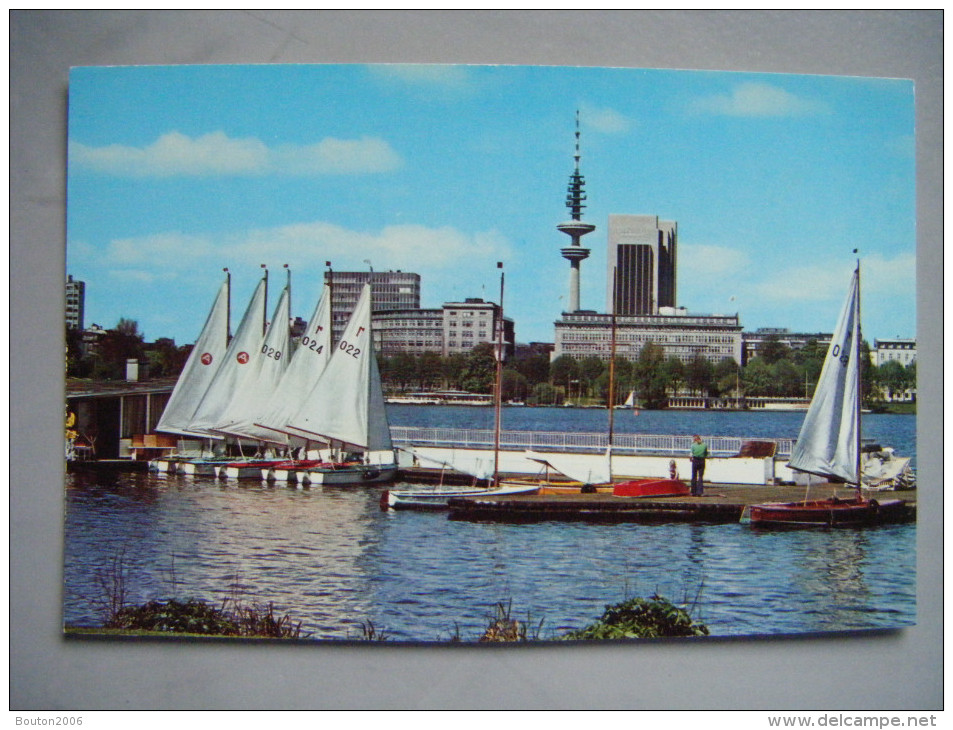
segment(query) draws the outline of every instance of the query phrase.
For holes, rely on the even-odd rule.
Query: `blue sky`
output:
[[[809,332],[832,330],[859,248],[862,261],[865,338],[915,337],[915,196],[913,85],[909,80],[599,68],[484,66],[265,65],[76,68],[70,78],[67,272],[86,283],[86,322],[113,328],[120,317],[136,319],[147,340],[172,336],[179,345],[194,341],[227,266],[233,274],[233,324],[249,299],[264,263],[278,282],[287,263],[293,272],[292,314],[306,318],[314,305],[326,259],[340,270],[399,270],[420,273],[424,308],[468,297],[499,298],[498,259],[506,265],[506,313],[515,320],[518,342],[553,341],[553,325],[568,300],[569,264],[558,253],[570,240],[555,227],[570,216],[563,202],[573,162],[576,109],[580,110],[582,161],[588,199],[583,218],[598,227],[583,240],[593,253],[582,265],[581,306],[605,311],[607,215],[648,214],[679,222],[677,301],[693,313],[739,313],[745,330],[774,326]]]

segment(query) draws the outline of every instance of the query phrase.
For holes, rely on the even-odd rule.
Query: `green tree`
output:
[[[571,396],[571,383],[579,378],[578,364],[574,357],[567,355],[561,355],[552,362],[550,368],[550,376],[552,383],[557,386],[564,386],[567,399]]]
[[[773,375],[772,395],[779,397],[798,397],[803,389],[803,385],[801,372],[791,361],[782,359],[773,364],[770,368]]]
[[[590,355],[579,361],[579,377],[588,395],[592,396],[594,393],[594,387],[597,380],[607,372],[607,362],[603,361],[600,357],[594,355]]]
[[[706,394],[712,390],[714,374],[714,367],[710,361],[699,353],[696,353],[686,368],[686,381],[689,388],[693,393]]]
[[[685,365],[677,356],[670,356],[664,363],[663,369],[666,388],[674,395],[678,394],[680,388],[685,381]]]
[[[767,364],[773,364],[789,356],[791,351],[789,347],[781,342],[776,335],[771,335],[765,339],[758,351],[760,356],[765,360]]]
[[[894,399],[899,397],[915,383],[915,369],[909,370],[896,360],[890,360],[875,368],[872,373],[873,381],[881,387],[888,399]]]
[[[714,390],[717,395],[724,395],[735,392],[739,386],[740,376],[740,370],[738,365],[734,358],[728,357],[719,361],[714,367],[713,382],[714,380]]]
[[[398,353],[388,359],[390,360],[388,369],[391,382],[397,386],[400,391],[406,391],[417,379],[417,362],[415,357],[408,353]]]
[[[537,353],[532,353],[515,359],[508,364],[525,377],[531,386],[543,382],[547,382],[549,378],[550,361],[548,355]]]
[[[767,396],[771,394],[771,389],[773,385],[773,374],[770,367],[762,357],[755,357],[743,368],[742,379],[743,388],[746,395],[757,396]]]
[[[132,359],[138,360],[143,358],[144,346],[143,337],[135,320],[120,318],[115,329],[107,331],[99,341],[92,374],[94,378],[103,379],[124,379],[126,370],[126,361]]]
[[[418,386],[420,390],[430,390],[437,389],[441,383],[444,377],[443,359],[437,352],[424,352],[417,357],[416,370]]]
[[[667,374],[664,366],[665,362],[663,347],[648,341],[640,352],[635,368],[635,380],[641,401],[643,406],[650,409],[656,409],[663,408],[667,401]]]
[[[467,355],[460,353],[453,353],[443,359],[443,373],[445,381],[450,389],[459,390],[463,390],[463,383],[467,370]]]
[[[801,378],[801,389],[798,395],[802,397],[811,397],[819,377],[827,352],[827,348],[815,339],[810,339],[804,347],[791,353],[791,359],[800,370]]]
[[[145,350],[145,354],[148,364],[150,377],[169,377],[176,376],[180,373],[193,346],[177,347],[171,338],[159,338]]]
[[[535,384],[532,389],[532,394],[528,402],[537,405],[555,405],[561,403],[557,390],[553,385],[544,382]]]
[[[496,359],[494,355],[494,345],[490,343],[481,343],[472,349],[466,357],[466,364],[462,382],[463,389],[475,393],[491,393],[494,387],[496,368]]]
[[[508,368],[504,368],[501,374],[501,386],[502,398],[504,402],[513,400],[525,402],[528,396],[530,388],[528,379],[521,373],[514,369]]]

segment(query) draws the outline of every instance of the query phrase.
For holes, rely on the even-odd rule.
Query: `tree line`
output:
[[[774,338],[768,338],[757,355],[741,367],[732,357],[714,363],[699,354],[686,363],[673,356],[666,357],[662,346],[647,342],[635,361],[617,356],[614,363],[615,403],[622,404],[631,392],[641,408],[654,409],[666,407],[669,398],[676,395],[693,395],[718,398],[739,396],[793,398],[808,398],[812,396],[826,356],[827,346],[812,339],[804,348],[792,349]],[[526,353],[508,359],[502,371],[501,386],[503,400],[538,405],[561,405],[565,403],[607,403],[609,388],[609,362],[597,356],[577,358],[565,354],[550,361],[548,354]],[[443,357],[435,353],[419,355],[403,354],[381,358],[380,367],[385,386],[391,392],[426,391],[444,388],[490,394],[493,390],[495,363],[492,345],[484,343],[468,353]],[[883,401],[916,387],[916,364],[904,366],[894,360],[878,367],[871,364],[869,345],[863,341],[861,349],[862,385],[866,406],[875,407]]]
[[[615,404],[623,403],[631,391],[640,407],[648,409],[664,408],[670,396],[691,395],[710,397],[754,396],[811,398],[826,355],[826,346],[811,339],[804,348],[792,349],[773,337],[764,342],[757,355],[742,367],[731,357],[714,363],[699,355],[686,363],[675,357],[666,357],[661,346],[647,342],[635,360],[617,357],[614,364]],[[550,361],[549,354],[529,351],[507,359],[501,372],[502,399],[536,405],[561,405],[565,403],[607,403],[610,379],[608,361],[593,355],[581,358],[563,355]],[[124,379],[127,358],[146,362],[148,377],[173,377],[179,374],[193,346],[176,346],[172,340],[164,338],[146,344],[135,320],[123,319],[100,338],[93,354],[83,354],[80,331],[67,330],[67,377],[102,379]],[[496,368],[493,344],[483,342],[468,353],[445,356],[430,352],[417,355],[403,353],[379,358],[379,367],[386,392],[391,394],[448,389],[487,394],[493,393]],[[862,384],[866,406],[875,407],[881,402],[916,387],[916,363],[906,366],[892,360],[878,367],[870,363],[868,343],[862,342]]]

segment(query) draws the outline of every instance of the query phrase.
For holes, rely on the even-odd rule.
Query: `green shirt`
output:
[[[691,456],[694,458],[707,458],[708,454],[708,449],[707,445],[703,442],[693,442],[691,446]]]

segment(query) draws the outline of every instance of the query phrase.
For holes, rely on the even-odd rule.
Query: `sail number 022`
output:
[[[339,344],[339,349],[345,352],[355,358],[358,358],[361,352],[360,348],[355,347],[354,345],[350,344],[345,340],[341,340]]]

